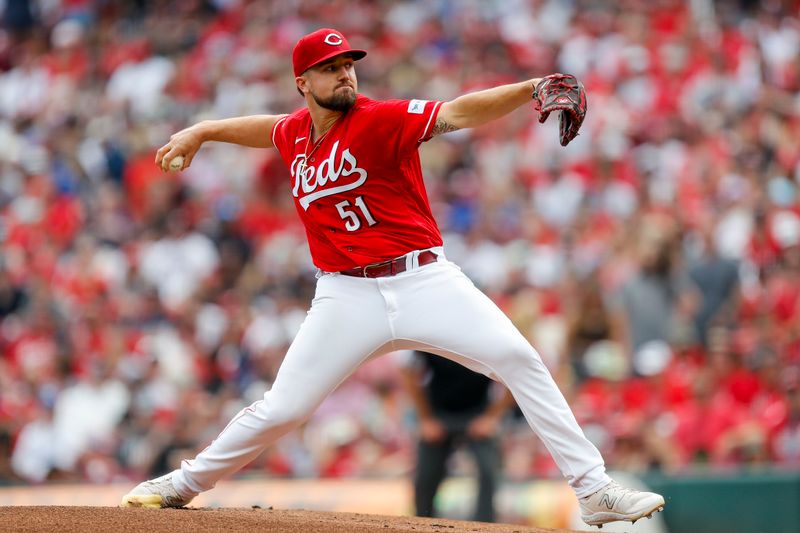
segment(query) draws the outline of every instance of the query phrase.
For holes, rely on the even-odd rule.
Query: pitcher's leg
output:
[[[367,281],[354,284],[349,280],[323,277],[318,284],[317,294],[308,315],[287,353],[271,388],[262,399],[239,412],[214,441],[193,460],[182,461],[181,470],[174,472],[173,485],[183,495],[192,495],[211,489],[219,479],[236,471],[255,458],[269,445],[304,421],[328,395],[367,358],[385,348],[390,339],[382,298]]]
[[[409,346],[443,355],[500,381],[509,388],[530,425],[540,438],[579,497],[590,494],[609,482],[601,455],[594,445],[585,437],[567,403],[538,354],[505,315],[452,264],[438,263],[424,268],[414,274],[414,291],[404,291],[397,283],[398,307],[403,310],[393,321],[397,337],[409,340]]]

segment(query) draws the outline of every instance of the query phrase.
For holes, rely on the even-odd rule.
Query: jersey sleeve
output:
[[[383,102],[379,112],[383,123],[389,125],[389,133],[394,137],[395,145],[397,152],[401,157],[418,148],[421,143],[427,141],[432,137],[431,133],[442,102],[412,99],[414,100],[391,100]]]
[[[287,120],[290,115],[285,115],[275,122],[270,133],[272,143],[282,155],[287,145],[286,140],[286,129]]]

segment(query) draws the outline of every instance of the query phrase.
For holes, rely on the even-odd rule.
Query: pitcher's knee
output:
[[[513,370],[533,366],[543,366],[542,360],[539,354],[528,344],[518,343],[505,349],[499,361],[502,368]]]
[[[298,426],[304,422],[313,412],[315,406],[303,401],[281,401],[271,396],[270,392],[266,392],[263,400],[253,405],[258,405],[256,410],[259,417],[266,421],[270,426],[293,427]]]

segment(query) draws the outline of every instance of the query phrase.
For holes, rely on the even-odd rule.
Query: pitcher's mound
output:
[[[0,531],[30,532],[57,531],[64,533],[93,531],[140,532],[152,533],[203,532],[241,532],[268,531],[278,533],[371,533],[402,532],[425,533],[563,533],[567,530],[542,529],[511,525],[409,517],[397,517],[350,513],[338,513],[296,510],[248,509],[212,509],[198,508],[176,509],[137,509],[133,508],[40,506],[36,507],[0,507]]]

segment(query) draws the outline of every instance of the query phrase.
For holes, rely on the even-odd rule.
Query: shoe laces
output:
[[[609,485],[605,492],[612,490],[619,494],[623,497],[636,494],[638,491],[625,486],[621,485],[615,481],[612,481]]]
[[[179,496],[172,483],[171,476],[169,477],[162,478],[155,480],[149,480],[148,483],[149,487],[165,490],[169,493],[161,495],[168,497]]]

